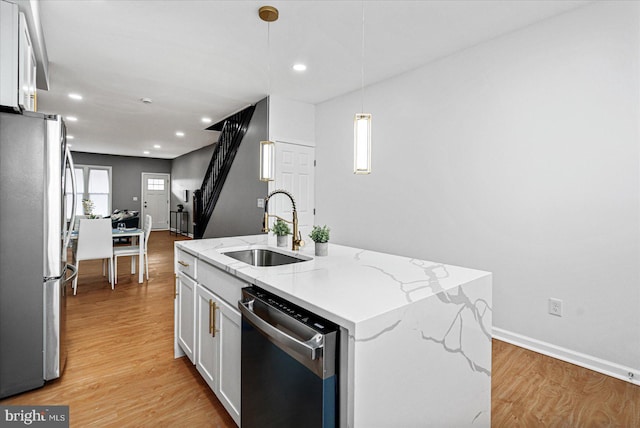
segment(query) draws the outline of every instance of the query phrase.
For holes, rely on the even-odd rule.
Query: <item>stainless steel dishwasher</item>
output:
[[[337,426],[338,393],[337,352],[339,327],[277,296],[256,287],[247,287],[242,290],[242,300],[238,302],[242,317],[241,360],[241,428],[289,428],[305,427],[332,428]]]

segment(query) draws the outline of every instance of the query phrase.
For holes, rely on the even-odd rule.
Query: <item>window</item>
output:
[[[163,179],[153,179],[151,178],[147,180],[147,190],[153,190],[164,191],[165,187],[165,180]]]
[[[82,200],[84,197],[84,169],[80,167],[76,167],[75,170],[77,197],[76,198],[76,215],[80,215],[83,214],[82,209]],[[71,190],[71,176],[70,169],[67,168],[66,171],[65,183],[66,215],[67,220],[70,220],[71,216],[72,197]]]
[[[94,204],[94,213],[104,217],[111,214],[110,169],[97,169],[89,166],[88,171],[88,197]]]
[[[93,214],[103,217],[111,214],[111,203],[112,199],[111,188],[111,166],[75,165],[75,171],[77,191],[76,208],[76,215],[84,215],[82,201],[84,199],[89,199],[94,203]],[[65,193],[67,205],[67,219],[70,219],[71,199],[70,171],[67,168],[66,175],[66,191]]]

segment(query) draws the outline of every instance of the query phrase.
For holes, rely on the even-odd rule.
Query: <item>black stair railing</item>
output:
[[[255,106],[250,106],[219,123],[207,129],[219,130],[221,125],[221,132],[203,181],[201,188],[194,191],[193,204],[194,238],[199,239],[203,236],[218,200],[236,154],[249,125]]]

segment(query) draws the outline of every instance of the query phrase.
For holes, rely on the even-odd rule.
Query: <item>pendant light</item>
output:
[[[260,141],[260,181],[275,181],[275,143],[271,141]]]
[[[266,182],[275,180],[275,143],[271,141],[260,141],[260,166],[259,179]],[[267,95],[270,95],[270,83],[271,85],[270,76],[270,23],[276,21],[279,16],[278,10],[272,6],[264,6],[259,9],[259,15],[260,19],[267,23],[267,41],[268,47],[267,72],[268,84]]]
[[[365,29],[364,0],[362,2],[362,33],[361,56],[361,113],[356,113],[354,120],[354,174],[371,174],[371,126],[372,116],[368,113],[363,113],[364,109],[364,68],[365,46]]]

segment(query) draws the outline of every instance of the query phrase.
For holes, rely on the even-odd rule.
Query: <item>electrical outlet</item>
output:
[[[549,314],[557,316],[562,317],[562,307],[563,303],[562,300],[553,298],[549,298],[548,305],[548,310]]]

